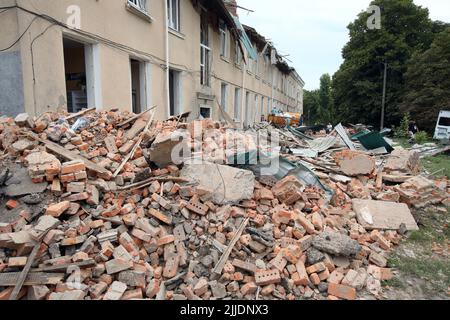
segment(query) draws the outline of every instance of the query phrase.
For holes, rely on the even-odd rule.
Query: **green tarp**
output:
[[[390,153],[395,150],[394,149],[390,144],[389,145],[383,137],[379,132],[371,132],[369,133],[358,137],[358,139],[364,147],[368,150],[372,150],[377,149],[383,147],[385,147],[387,152]]]

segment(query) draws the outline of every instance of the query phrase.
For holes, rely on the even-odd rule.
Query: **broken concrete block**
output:
[[[18,126],[23,127],[28,126],[26,127],[32,128],[34,127],[34,123],[31,117],[26,113],[22,113],[18,115],[17,115],[15,119],[15,122]]]
[[[156,136],[155,142],[154,141],[150,150],[150,160],[158,166],[158,167],[163,168],[173,163],[178,164],[182,163],[184,158],[189,155],[183,153],[185,150],[190,151],[187,144],[186,134],[179,131],[173,132],[161,133]],[[174,148],[180,152],[172,155]],[[179,159],[173,159],[174,156]]]
[[[372,173],[375,169],[375,160],[370,156],[360,152],[354,151],[345,150],[335,154],[333,156],[336,162],[339,166],[341,170],[345,175],[350,176],[367,175]]]
[[[402,203],[355,199],[353,199],[353,209],[360,224],[365,228],[370,230],[374,229],[389,230],[398,230],[401,224],[405,224],[407,230],[419,230],[418,226],[407,205]]]
[[[362,249],[358,242],[345,235],[336,232],[330,231],[326,231],[317,236],[314,237],[312,241],[312,246],[319,250],[333,255],[350,257],[351,256],[356,256]]]
[[[397,149],[392,152],[386,162],[384,169],[386,172],[395,174],[400,173],[404,173],[416,175],[420,172],[420,156],[418,152],[404,149]]]
[[[238,203],[243,200],[250,200],[253,196],[255,181],[255,175],[250,171],[237,169],[229,166],[225,166],[206,162],[201,164],[192,164],[186,163],[180,174],[181,177],[192,181],[213,191],[212,202],[217,205],[234,204]]]

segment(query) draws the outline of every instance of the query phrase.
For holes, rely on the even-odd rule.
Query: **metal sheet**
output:
[[[348,136],[342,124],[338,124],[335,128],[336,132],[337,132],[344,142],[350,149],[350,150],[355,151],[356,149],[353,143]]]
[[[332,136],[328,136],[323,138],[318,138],[314,140],[310,141],[307,141],[307,142],[311,149],[315,150],[319,153],[323,152],[327,150],[336,144],[337,138]]]
[[[290,149],[293,154],[293,155],[297,156],[310,158],[314,158],[318,156],[318,152],[316,150],[310,149]]]

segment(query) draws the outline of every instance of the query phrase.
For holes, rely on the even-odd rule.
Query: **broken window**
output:
[[[207,12],[204,10],[202,10],[201,15],[201,45],[200,43],[201,57],[200,66],[201,76],[200,74],[201,85],[210,87],[210,56],[211,50],[209,46],[209,29]]]
[[[179,31],[180,31],[180,1],[178,0],[167,0],[169,27],[174,30]]]

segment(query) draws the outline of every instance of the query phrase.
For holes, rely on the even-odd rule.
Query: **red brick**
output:
[[[163,272],[163,275],[164,277],[169,279],[174,277],[177,275],[179,263],[180,261],[180,256],[178,255],[174,255],[171,257],[167,259]]]
[[[16,200],[10,199],[8,202],[7,200],[6,207],[11,210],[16,208],[20,205],[19,204]]]
[[[318,285],[319,285],[321,281],[317,273],[312,273],[310,276],[310,280],[313,284],[317,286]]]
[[[355,300],[356,298],[356,289],[348,286],[338,284],[330,283],[329,282],[328,290],[328,294],[342,299],[351,300]]]
[[[172,235],[169,235],[162,237],[156,241],[158,246],[162,246],[166,245],[175,241],[175,237]]]
[[[58,217],[64,213],[70,206],[70,202],[68,201],[64,201],[62,202],[57,204],[53,204],[47,207],[46,214],[54,217]]]
[[[317,273],[323,272],[326,268],[325,264],[321,262],[307,268],[306,269],[306,270],[308,274]]]
[[[281,278],[279,270],[269,270],[265,271],[259,271],[255,273],[255,280],[257,285],[259,286],[263,286],[273,284],[277,284],[281,282]]]
[[[159,211],[152,208],[152,209],[149,210],[149,214],[159,220],[169,225],[173,224],[172,223],[172,218],[164,214]]]
[[[243,296],[244,296],[256,293],[258,286],[253,282],[249,282],[241,287],[241,292]]]
[[[84,171],[86,170],[86,166],[84,163],[84,162],[77,160],[69,162],[67,162],[62,164],[61,169],[61,174],[63,175],[77,172]]]
[[[309,281],[309,278],[304,264],[303,261],[299,260],[296,264],[296,268],[298,276],[298,279],[296,285],[300,285],[304,286],[308,285]]]

